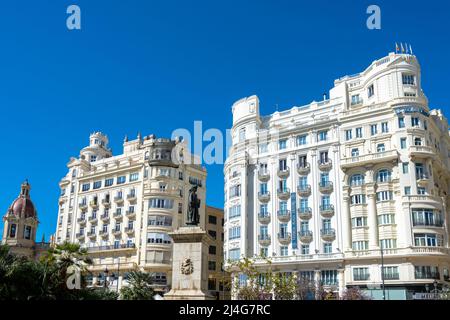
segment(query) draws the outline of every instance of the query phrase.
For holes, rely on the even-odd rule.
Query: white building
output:
[[[374,298],[381,298],[383,280],[387,299],[403,299],[411,297],[411,293],[425,291],[425,286],[437,280],[441,285],[449,280],[449,220],[448,209],[450,177],[450,140],[447,120],[440,110],[430,110],[421,86],[421,69],[416,57],[409,54],[390,53],[387,57],[375,61],[361,73],[336,80],[328,99],[266,116],[260,116],[258,98],[253,96],[239,100],[233,106],[232,147],[224,168],[225,180],[225,259],[233,260],[243,256],[252,257],[263,255],[269,257],[274,268],[319,281],[336,292],[342,293],[345,287],[356,286],[369,290]],[[261,259],[256,259],[258,265],[268,267]],[[383,279],[381,270],[382,258],[384,268]]]
[[[206,170],[201,166],[192,164],[194,157],[190,155],[184,143],[175,140],[156,138],[153,134],[142,139],[139,134],[137,139],[132,141],[125,139],[122,154],[114,156],[108,146],[108,138],[100,132],[91,134],[89,146],[82,149],[78,158],[71,158],[67,165],[68,173],[60,182],[61,191],[56,238],[56,244],[66,241],[79,243],[88,249],[89,253],[94,259],[94,265],[90,268],[93,273],[92,282],[102,284],[106,278],[110,287],[121,288],[123,278],[130,270],[140,270],[153,273],[159,290],[164,292],[170,288],[172,262],[171,239],[167,234],[185,223],[189,191],[193,185],[198,186],[197,194],[201,200],[200,215],[200,226],[205,229]]]

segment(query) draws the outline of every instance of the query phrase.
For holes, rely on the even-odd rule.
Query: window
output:
[[[105,187],[108,187],[113,185],[114,183],[114,178],[108,178],[110,179],[106,179],[105,182]]]
[[[417,146],[421,146],[422,144],[422,139],[418,137],[414,138],[414,145]]]
[[[383,143],[379,144],[377,146],[377,152],[380,153],[385,151],[385,144]]]
[[[324,253],[327,254],[331,254],[332,252],[332,243],[324,243],[323,248]]]
[[[328,133],[329,132],[325,130],[323,131],[319,131],[318,134],[318,141],[326,141],[327,139]]]
[[[24,238],[28,240],[32,239],[31,238],[32,232],[32,227],[30,226],[25,226],[24,231]]]
[[[237,197],[241,196],[241,186],[240,184],[238,185],[232,186],[230,187],[229,196],[230,198]]]
[[[217,239],[217,232],[213,230],[208,230],[208,234],[214,239]]]
[[[95,162],[97,160],[97,156],[95,155],[91,155],[90,158],[90,162]]]
[[[404,189],[404,194],[406,195],[410,195],[411,193],[411,187],[409,186],[405,186]]]
[[[369,273],[369,269],[367,268],[353,268],[353,280],[356,281],[364,281],[369,280],[370,275]]]
[[[415,85],[415,76],[412,74],[402,74],[402,81],[403,85]]]
[[[361,251],[368,250],[368,241],[356,241],[352,243],[352,249],[356,251]]]
[[[236,226],[238,227],[233,227],[229,229],[229,240],[239,239],[240,237],[240,226]]]
[[[402,170],[403,174],[408,174],[409,172],[409,163],[405,162],[407,163],[402,163]]]
[[[208,221],[211,225],[212,224],[216,225],[217,223],[217,217],[215,216],[209,215],[208,217]]]
[[[169,244],[171,244],[172,240],[169,235],[165,233],[155,232],[148,232],[147,235],[147,243]]]
[[[262,143],[264,144],[260,144],[259,147],[259,153],[267,153],[268,151],[268,144],[266,143]]]
[[[359,149],[357,148],[353,148],[351,151],[351,156],[354,157],[358,157],[359,155]]]
[[[158,198],[154,198],[149,200],[149,208],[157,208],[172,209],[174,201],[171,199]]]
[[[380,202],[385,201],[389,201],[393,199],[393,195],[392,191],[381,191],[376,193],[377,197],[377,201]]]
[[[389,122],[383,122],[382,124],[381,122],[382,133],[387,133],[389,132],[388,123]]]
[[[404,117],[399,117],[398,120],[398,127],[401,128],[405,128],[405,122]]]
[[[97,189],[101,188],[102,182],[103,181],[95,181],[93,184],[93,189]]]
[[[373,96],[374,94],[374,86],[373,84],[369,86],[368,89],[368,96],[369,98]]]
[[[380,225],[384,225],[395,224],[395,215],[393,214],[380,214],[382,215],[378,215],[378,224]]]
[[[131,175],[130,173],[129,181],[132,182],[137,181],[139,178],[139,173],[132,173]]]
[[[299,135],[301,136],[297,136],[296,140],[297,144],[297,146],[304,145],[308,144],[307,143],[307,136],[305,135]]]
[[[328,163],[328,152],[326,151],[322,151],[324,152],[320,152],[319,157],[320,164],[324,164]]]
[[[379,170],[377,174],[377,182],[389,182],[391,179],[391,171],[390,171],[386,169],[381,169],[383,170]]]
[[[323,285],[330,286],[334,286],[338,285],[337,272],[338,274],[337,270],[322,270],[320,276],[320,280]]]
[[[378,125],[374,124],[370,126],[371,130],[371,134],[372,136],[377,134],[377,126]]]
[[[386,280],[399,280],[399,276],[398,267],[396,266],[388,266],[383,268],[383,278]]]
[[[261,247],[260,252],[261,257],[268,257],[268,248],[262,248]]]
[[[279,140],[279,150],[283,150],[287,148],[287,140],[285,139],[281,140]]]
[[[229,212],[229,219],[235,218],[236,217],[240,217],[241,213],[241,207],[240,205],[237,205],[230,207]]]
[[[345,138],[347,141],[352,139],[352,130],[346,130],[345,133]]]
[[[407,142],[406,138],[401,138],[400,141],[401,149],[406,149],[407,145]]]
[[[216,255],[216,246],[209,246],[209,254],[214,255]],[[230,250],[230,254],[231,256],[231,251],[233,250]]]
[[[288,256],[288,247],[286,246],[281,246],[280,249],[280,256]]]
[[[397,242],[396,239],[383,239],[379,241],[381,249],[394,249],[398,246],[396,246]]]
[[[90,188],[90,184],[88,183],[84,184],[82,186],[82,191],[88,191]]]
[[[164,226],[169,227],[167,226],[172,226],[172,218],[171,216],[153,215],[149,215],[148,218],[148,226]]]
[[[117,177],[117,184],[122,184],[126,182],[126,176],[121,176]]]
[[[352,228],[358,228],[367,226],[367,217],[354,217],[356,218],[352,218]]]
[[[361,104],[363,102],[362,99],[359,94],[355,95],[352,95],[351,98],[351,104],[352,106],[355,105]]]
[[[241,142],[245,140],[246,138],[246,130],[245,128],[241,128],[239,131],[239,142]]]
[[[301,254],[303,255],[307,255],[309,254],[309,250],[310,246],[308,245],[301,245]]]
[[[356,128],[356,138],[361,138],[363,137],[362,133],[362,129],[363,128],[360,127]]]
[[[417,117],[411,117],[411,125],[414,127],[419,127],[420,125],[420,119]]]
[[[350,182],[349,182],[351,186],[360,186],[364,184],[364,176],[361,174],[355,174],[350,177]]]
[[[412,214],[413,226],[427,226],[442,227],[444,224],[444,219],[442,213],[438,211],[436,211],[432,209],[412,209]]]
[[[365,194],[358,194],[356,195],[352,195],[351,198],[351,204],[354,205],[361,204],[365,204],[366,202]]]
[[[440,279],[439,268],[436,266],[415,266],[415,278],[418,279],[434,279],[438,280]]]
[[[216,262],[214,261],[208,261],[208,270],[213,271],[217,270],[216,269]]]
[[[279,170],[282,171],[287,171],[287,161],[286,159],[282,159],[280,160],[279,161]]]

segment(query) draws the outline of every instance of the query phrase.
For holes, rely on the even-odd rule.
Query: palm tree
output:
[[[151,274],[139,271],[133,271],[129,273],[128,280],[128,285],[121,289],[121,296],[123,300],[153,300],[154,291],[152,287],[153,281]]]

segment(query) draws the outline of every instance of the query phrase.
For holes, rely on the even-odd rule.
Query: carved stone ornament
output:
[[[193,273],[193,270],[194,268],[192,260],[190,258],[186,258],[182,261],[181,266],[181,273],[185,275],[189,275]]]

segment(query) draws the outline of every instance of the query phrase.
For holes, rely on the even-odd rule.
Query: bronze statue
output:
[[[198,198],[196,193],[197,191],[197,186],[193,186],[189,191],[189,204],[187,216],[187,220],[186,224],[189,225],[198,225],[200,220],[199,213],[199,209],[201,200],[199,199]]]

